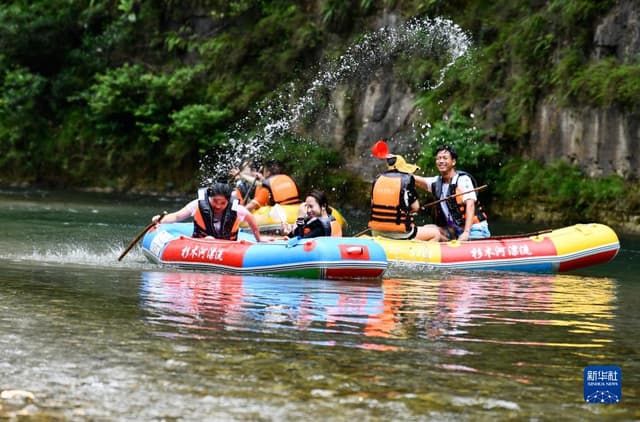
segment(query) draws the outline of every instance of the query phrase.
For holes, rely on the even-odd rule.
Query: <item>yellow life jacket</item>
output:
[[[342,227],[340,223],[335,217],[331,216],[330,216],[331,236],[336,237],[342,237]]]

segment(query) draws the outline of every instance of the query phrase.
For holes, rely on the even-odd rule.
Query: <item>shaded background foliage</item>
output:
[[[524,158],[536,102],[550,92],[564,104],[600,107],[617,106],[634,109],[640,99],[638,60],[621,63],[612,58],[596,61],[589,60],[589,44],[593,37],[594,21],[614,5],[614,1],[561,0],[520,2],[475,0],[460,1],[428,0],[272,1],[172,0],[154,1],[132,0],[11,0],[0,4],[0,184],[19,182],[52,187],[102,187],[120,190],[195,190],[200,156],[225,151],[228,129],[239,122],[251,108],[272,98],[280,87],[289,83],[304,84],[304,72],[325,57],[339,56],[352,41],[371,29],[378,17],[393,10],[406,19],[418,16],[445,16],[470,33],[476,45],[469,55],[449,69],[443,84],[436,89],[424,88],[442,68],[437,57],[432,60],[398,57],[394,72],[412,88],[425,121],[419,136],[423,149],[419,163],[425,172],[435,171],[430,156],[439,143],[455,144],[460,153],[459,166],[473,173],[480,182],[491,184],[490,197],[500,202],[505,211],[509,202],[528,201],[559,212],[563,221],[606,219],[602,210],[612,205],[625,212],[640,198],[636,183],[614,176],[587,182],[579,169],[562,163],[547,168]],[[291,135],[279,141],[272,155],[287,163],[304,191],[314,187],[327,190],[334,201],[360,202],[368,187],[355,176],[340,171],[342,153]],[[490,121],[480,110],[499,101],[502,119]],[[511,215],[529,218],[512,209]],[[624,189],[626,203],[618,201]]]

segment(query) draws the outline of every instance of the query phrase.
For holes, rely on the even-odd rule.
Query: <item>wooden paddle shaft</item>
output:
[[[470,193],[482,190],[488,187],[486,184],[473,189],[452,195],[446,197],[426,204],[421,207],[421,209],[425,210],[428,208],[441,203],[450,199]]]
[[[118,258],[118,261],[121,261],[124,256],[134,247],[137,243],[147,232],[151,228],[162,220],[167,213],[165,210],[159,217],[157,221],[149,223],[127,246]]]

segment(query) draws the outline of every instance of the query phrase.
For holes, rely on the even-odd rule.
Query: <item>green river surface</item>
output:
[[[334,281],[222,275],[164,269],[147,262],[137,246],[120,263],[116,257],[157,212],[180,208],[184,200],[38,191],[1,190],[0,203],[0,420],[125,421],[462,421],[528,420],[533,421],[619,421],[640,419],[640,237],[621,236],[621,251],[611,263],[561,275],[541,275],[489,272],[412,272],[375,281]],[[622,369],[622,401],[615,404],[588,404],[584,398],[584,369],[591,365],[616,365]],[[501,225],[494,224],[493,232],[500,235]]]

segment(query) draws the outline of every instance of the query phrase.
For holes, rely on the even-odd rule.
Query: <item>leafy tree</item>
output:
[[[42,154],[43,150],[41,143],[44,127],[39,99],[46,87],[46,79],[41,76],[31,73],[27,68],[17,68],[13,70],[5,70],[4,74],[0,74],[0,140],[0,166],[12,170],[13,174],[28,172],[35,174],[38,162],[46,159],[48,155]]]
[[[488,183],[495,179],[495,172],[492,168],[492,164],[495,164],[499,155],[499,147],[492,143],[488,142],[488,132],[476,127],[472,116],[466,117],[457,106],[453,106],[442,119],[426,126],[425,130],[419,139],[422,145],[422,157],[417,163],[426,173],[437,174],[434,161],[436,148],[441,145],[449,145],[455,148],[458,153],[458,158],[456,164],[456,169],[463,169],[472,173],[479,183]]]
[[[162,157],[165,166],[176,168],[188,163],[195,169],[199,154],[222,145],[224,136],[224,130],[232,113],[227,109],[210,104],[198,104],[202,99],[198,81],[203,70],[202,66],[176,69],[173,73],[154,74],[145,70],[142,66],[125,64],[119,68],[111,69],[98,76],[95,84],[81,95],[89,107],[88,119],[94,123],[99,146],[108,154],[110,167],[115,170],[122,171],[146,157],[153,150]]]

